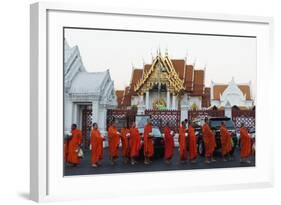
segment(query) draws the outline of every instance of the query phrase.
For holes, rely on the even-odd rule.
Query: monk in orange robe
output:
[[[98,127],[97,123],[93,123],[93,128],[91,132],[91,159],[92,167],[96,167],[100,165],[100,160],[102,160],[103,156],[103,140],[104,140],[98,128]]]
[[[130,131],[128,127],[129,126],[122,128],[121,131],[121,135],[122,151],[122,155],[124,163],[126,163],[127,164],[129,160],[130,155],[129,148],[129,143]]]
[[[205,162],[208,163],[217,161],[213,158],[213,154],[214,152],[216,147],[216,143],[215,136],[210,128],[208,124],[208,118],[205,118],[205,122],[202,128],[202,132],[204,144],[205,150],[205,157],[206,159]],[[211,158],[211,162],[210,160]]]
[[[186,141],[186,135],[187,137],[186,130],[186,125],[184,121],[183,120],[179,128],[179,139],[178,137],[179,143],[180,158],[180,162],[184,163],[185,161],[186,163],[187,158]]]
[[[80,164],[80,158],[78,156],[78,152],[80,148],[80,146],[82,142],[82,134],[81,130],[77,129],[77,125],[76,124],[72,124],[71,130],[72,128],[71,134],[71,138],[69,140],[68,145],[68,149],[67,162],[73,165],[74,166],[78,166],[76,165]]]
[[[165,153],[165,159],[167,164],[170,164],[171,160],[173,156],[174,142],[173,134],[174,136],[174,134],[169,127],[169,123],[167,123],[166,127],[164,129],[164,137]]]
[[[144,134],[143,132],[144,138],[144,159],[145,157],[144,163],[146,164],[150,164],[152,162],[151,159],[151,158],[154,154],[153,136],[152,131],[152,125],[150,119],[149,120],[148,118],[147,123],[144,128]]]
[[[232,149],[231,136],[228,130],[225,126],[224,122],[221,122],[220,132],[221,142],[221,149],[222,157],[224,161],[227,161],[225,157],[227,154],[229,158],[230,157],[229,155]]]
[[[130,151],[131,163],[133,166],[136,162],[135,158],[139,156],[139,154],[141,146],[141,139],[140,134],[138,128],[136,128],[136,126],[135,121],[132,125],[132,127],[130,129],[130,138],[129,142],[130,146]]]
[[[241,163],[249,163],[250,165],[251,161],[250,162],[249,158],[251,154],[251,139],[248,132],[247,128],[244,127],[244,123],[241,124],[240,133],[240,159]]]
[[[109,151],[109,155],[112,166],[113,165],[115,164],[118,157],[118,149],[120,141],[120,134],[117,130],[115,122],[113,122],[111,126],[108,129],[108,135]]]
[[[194,129],[192,125],[192,123],[193,122],[189,121],[188,132],[188,136],[189,152],[189,159],[191,162],[192,163],[196,163],[197,155],[197,141]]]

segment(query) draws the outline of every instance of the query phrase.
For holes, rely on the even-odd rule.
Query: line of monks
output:
[[[122,148],[122,157],[125,163],[131,162],[132,166],[137,163],[136,159],[140,156],[141,142],[141,136],[134,122],[131,127],[122,128],[120,133],[117,129],[115,122],[114,121],[108,129],[108,134],[109,156],[111,164],[114,165],[118,157],[118,149],[121,140]],[[178,131],[179,135],[179,159],[181,163],[185,163],[188,159],[192,163],[196,163],[198,155],[197,150],[197,140],[192,122],[187,120],[182,121]],[[64,157],[66,162],[76,167],[80,162],[79,151],[82,141],[82,132],[77,128],[76,124],[73,124],[69,139],[64,144]],[[99,131],[97,123],[93,123],[93,128],[91,132],[90,146],[91,148],[91,163],[92,167],[97,167],[101,165],[101,161],[103,158],[103,142],[105,139]],[[202,130],[203,139],[205,150],[205,163],[216,162],[213,155],[216,148],[216,141],[215,136],[208,123],[208,119],[206,117]],[[144,128],[143,139],[143,146],[144,164],[150,164],[154,153],[154,146],[152,129],[153,127],[149,118]],[[247,129],[242,123],[240,130],[240,162],[251,163],[249,159],[252,152],[251,139]],[[168,122],[164,130],[164,145],[165,151],[164,156],[166,164],[170,164],[174,153],[174,132],[169,128],[169,124]],[[221,151],[224,162],[227,156],[231,159],[230,154],[232,147],[232,137],[222,121],[220,129]],[[187,143],[186,138],[188,141],[188,152],[187,149]],[[188,128],[186,127],[188,123]]]

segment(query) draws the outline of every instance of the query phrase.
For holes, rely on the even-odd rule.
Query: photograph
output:
[[[213,169],[224,169],[256,166],[255,131],[255,116],[257,84],[257,37],[253,36],[208,34],[209,33],[187,33],[167,31],[106,29],[102,28],[63,27],[63,86],[63,128],[61,137],[57,140],[63,140],[63,176],[69,176],[126,173],[171,171],[184,170]]]

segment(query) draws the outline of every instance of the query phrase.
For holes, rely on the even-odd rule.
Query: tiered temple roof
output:
[[[213,86],[213,95],[210,97],[214,100],[220,100],[220,97],[225,90],[228,86],[228,84],[217,84]],[[241,85],[243,84],[239,85],[238,83],[238,87],[242,92],[244,96],[245,94],[246,100],[252,100],[250,90],[250,86],[248,85]]]
[[[164,64],[168,65],[169,69],[170,77],[173,78],[173,83],[177,85],[177,90],[180,90],[181,94],[187,93],[191,96],[202,96],[202,105],[207,107],[210,106],[210,88],[205,88],[205,69],[195,69],[194,65],[188,63],[183,59],[170,59],[167,55],[164,57],[158,55],[151,64],[146,64],[141,68],[133,68],[131,80],[128,87],[123,90],[123,95],[120,99],[122,98],[121,103],[118,107],[126,107],[131,105],[132,96],[136,96],[140,94],[140,90],[142,86],[146,83],[146,80],[155,68],[155,62],[157,61],[157,57]]]

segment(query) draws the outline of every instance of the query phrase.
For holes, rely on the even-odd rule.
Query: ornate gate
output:
[[[86,149],[89,147],[91,130],[92,124],[92,110],[91,106],[86,105],[82,105],[84,106],[81,106],[82,114],[82,126],[83,142]]]
[[[224,117],[225,115],[224,110],[189,110],[188,113],[188,119],[193,120],[197,118],[202,118],[200,119],[207,117]]]
[[[162,131],[168,121],[170,124],[170,128],[175,131],[177,132],[179,127],[180,119],[180,111],[178,110],[145,110],[145,115],[150,115],[153,126],[157,126]],[[136,110],[132,110],[110,109],[112,110],[107,110],[107,127],[110,125],[113,120],[116,120],[117,124],[117,128],[120,129],[128,124],[130,127],[132,124],[136,119],[137,112]]]
[[[132,124],[135,120],[137,112],[136,110],[132,110],[114,109],[110,109],[108,110],[107,111],[107,128],[109,127],[111,123],[115,120],[117,124],[117,128],[120,129],[123,127],[127,126],[125,125],[131,126]]]
[[[178,132],[178,130],[180,122],[180,111],[178,110],[145,110],[145,115],[150,115],[153,126],[159,127],[159,128],[162,133],[165,126],[167,123],[168,121],[170,127],[174,132]]]
[[[244,126],[248,128],[254,128],[255,126],[255,110],[244,110],[234,109],[233,107],[232,112],[232,119],[234,122],[237,129],[241,127],[241,123],[244,123]]]

